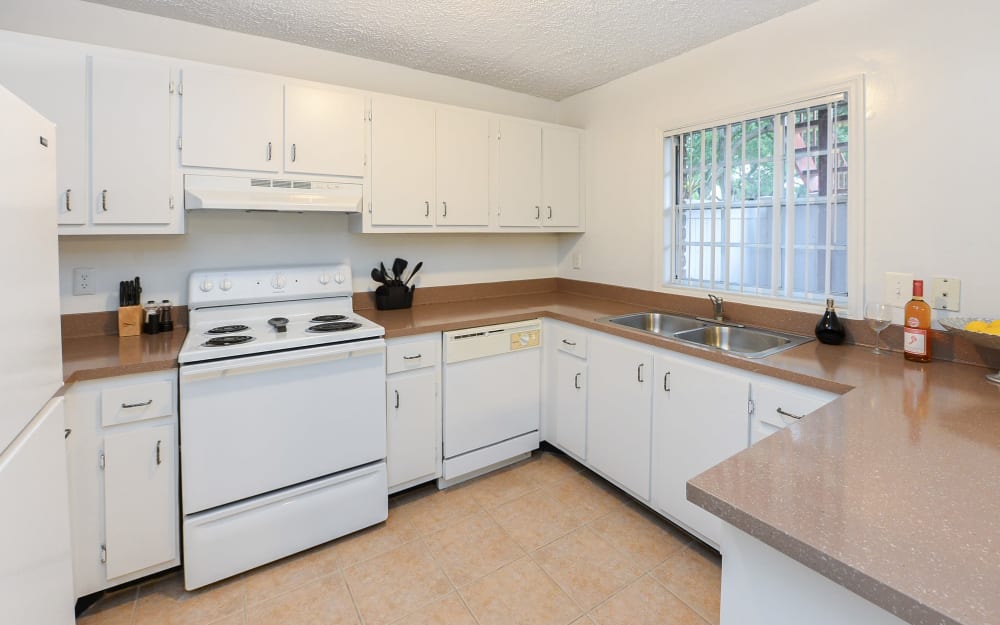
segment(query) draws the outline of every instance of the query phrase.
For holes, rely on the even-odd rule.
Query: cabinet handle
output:
[[[71,203],[71,189],[67,189],[65,193],[65,207],[67,212],[72,212]]]
[[[666,392],[670,392],[671,388],[669,382],[670,373],[669,371],[664,374],[663,390]]]
[[[548,210],[548,219],[551,220],[553,216],[553,211],[551,206],[547,206]]]
[[[422,356],[422,354],[415,354],[417,355],[409,356],[403,356],[404,361],[405,360],[411,360],[420,359]]]
[[[64,439],[69,439],[67,438],[71,435],[72,429],[70,428],[65,428],[64,431]]]
[[[121,406],[124,409],[148,406],[152,404],[154,400],[150,399],[144,402],[132,403],[122,403]]]
[[[579,372],[575,374],[574,381],[574,387],[577,389],[582,389],[579,385],[579,378],[581,374]]]
[[[536,211],[536,218],[534,219],[539,220],[540,218],[540,206],[535,205]]]
[[[162,441],[158,440],[156,443],[155,452],[156,465],[161,465],[161,445]]]
[[[266,151],[266,161],[270,161],[272,157],[272,143],[268,141]]]
[[[442,203],[443,207],[443,217],[447,217],[447,203],[443,201]]]
[[[108,194],[108,189],[103,189],[102,192],[102,197],[101,201],[102,211],[107,212],[108,210],[107,204]]]
[[[425,217],[429,217],[429,201],[425,201]]]
[[[291,147],[291,161],[295,163],[296,157],[296,145],[294,142]]]
[[[400,396],[398,390],[395,390],[395,407],[397,410],[400,406]]]
[[[784,410],[780,407],[775,410],[779,415],[786,416],[798,420],[803,418],[803,415],[796,415],[791,413]]]
[[[643,383],[644,381],[642,374],[644,366],[644,363],[640,363],[637,367],[637,376],[638,382]]]
[[[562,339],[562,342],[567,345],[573,347],[575,347],[577,344],[574,342],[569,341],[565,339]]]

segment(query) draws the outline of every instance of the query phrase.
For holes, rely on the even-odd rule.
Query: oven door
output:
[[[385,342],[378,339],[181,366],[180,373],[180,420],[183,511],[187,515],[376,461],[386,457],[385,400]]]

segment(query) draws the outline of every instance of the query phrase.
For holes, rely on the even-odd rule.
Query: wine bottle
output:
[[[845,339],[845,328],[835,312],[834,299],[828,298],[826,302],[826,311],[816,326],[815,331],[818,340],[823,343],[833,345],[838,345],[843,343]]]
[[[913,280],[913,297],[906,305],[904,311],[904,357],[908,360],[918,362],[927,362],[931,361],[930,344],[931,309],[923,299],[923,280]]]

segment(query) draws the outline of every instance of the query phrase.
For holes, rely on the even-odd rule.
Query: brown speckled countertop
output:
[[[79,381],[169,369],[177,367],[177,356],[187,332],[187,328],[176,328],[172,331],[154,335],[141,335],[133,337],[119,337],[115,335],[88,336],[64,338],[62,343],[64,383],[68,384]]]
[[[597,317],[656,309],[692,313],[682,306],[666,306],[661,293],[639,303],[552,290],[483,299],[483,293],[469,293],[455,301],[439,301],[398,311],[356,310],[385,328],[387,338],[514,321],[545,316],[733,366],[844,394],[841,398],[691,480],[688,486],[688,498],[757,538],[914,625],[996,625],[1000,619],[1000,387],[984,380],[985,368],[937,361],[924,365],[905,362],[898,352],[876,357],[864,346],[828,346],[813,342],[761,360],[742,359],[595,321]],[[169,334],[120,339],[116,335],[64,339],[64,367],[66,382],[172,368],[186,331],[182,327]],[[807,320],[773,314],[747,322],[801,332]]]
[[[398,311],[357,311],[384,327],[389,338],[547,316],[706,359],[843,394],[841,398],[691,480],[687,489],[690,500],[913,625],[995,625],[1000,622],[1000,387],[984,380],[987,368],[937,361],[923,365],[906,362],[898,352],[877,357],[861,346],[826,346],[815,341],[759,361],[733,357],[595,321],[597,317],[657,308],[561,292],[554,292],[426,305]]]

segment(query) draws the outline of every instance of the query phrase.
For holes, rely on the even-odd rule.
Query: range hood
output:
[[[279,178],[252,178],[187,174],[185,178],[185,210],[230,210],[284,212],[323,212],[360,213],[362,208],[362,184]]]

